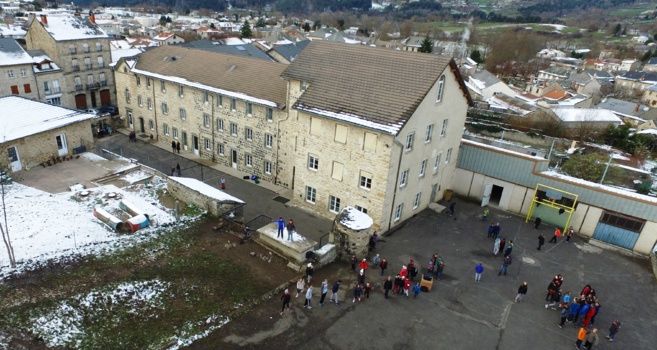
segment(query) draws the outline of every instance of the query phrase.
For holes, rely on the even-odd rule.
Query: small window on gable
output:
[[[346,143],[347,139],[348,129],[348,127],[343,125],[338,124],[336,125],[335,134],[335,141],[338,142],[342,143]]]
[[[321,124],[321,120],[318,118],[311,117],[310,120],[310,134],[312,135],[319,136],[320,134]]]
[[[300,83],[300,89],[301,91],[305,91],[307,88],[307,82],[304,80],[303,79]]]
[[[364,143],[364,149],[371,150],[376,150],[377,136],[376,134],[368,132],[365,132]]]
[[[445,80],[445,76],[443,75],[441,75],[440,79],[439,77],[437,92],[436,102],[441,102],[443,97],[444,88]]]

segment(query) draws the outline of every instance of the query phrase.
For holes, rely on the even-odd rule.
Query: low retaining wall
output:
[[[287,241],[287,230],[284,231],[284,239],[277,238],[277,223],[272,223],[257,230],[258,234],[254,240],[266,248],[273,251],[295,265],[300,266],[307,260],[306,255],[309,252],[313,252],[317,243],[316,242],[296,233],[294,234],[293,241]]]

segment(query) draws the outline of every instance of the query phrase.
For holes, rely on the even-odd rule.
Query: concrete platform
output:
[[[287,230],[284,230],[284,239],[277,238],[277,223],[272,223],[257,230],[258,234],[256,240],[256,242],[286,258],[290,262],[295,265],[300,266],[306,261],[306,253],[309,252],[314,251],[317,244],[318,243],[297,233],[293,233],[293,241],[288,241],[287,238],[288,234]]]

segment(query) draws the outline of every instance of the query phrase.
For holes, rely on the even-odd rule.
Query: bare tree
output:
[[[0,232],[2,233],[2,237],[7,250],[9,261],[12,268],[16,268],[16,261],[13,247],[11,243],[8,226],[5,198],[6,193],[5,190],[5,183],[9,177],[3,172],[0,179],[0,189],[1,191],[0,196],[2,201],[2,205],[3,223],[0,223]]]

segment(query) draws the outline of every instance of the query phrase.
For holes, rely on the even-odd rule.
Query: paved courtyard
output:
[[[446,261],[443,279],[435,282],[433,291],[421,294],[416,300],[395,296],[385,301],[381,288],[382,279],[379,272],[368,274],[368,281],[375,283],[375,290],[369,301],[353,304],[351,298],[356,277],[346,263],[337,263],[316,272],[313,284],[316,292],[313,309],[302,309],[303,297],[293,298],[293,311],[280,317],[280,302],[276,296],[190,347],[196,349],[261,348],[328,349],[572,349],[578,330],[568,324],[562,329],[558,328],[559,312],[544,307],[547,286],[555,274],[564,275],[563,289],[578,294],[585,284],[591,284],[597,291],[602,307],[594,325],[600,328],[600,344],[594,349],[654,349],[657,342],[657,286],[648,259],[627,256],[613,250],[602,249],[575,236],[570,243],[546,244],[540,252],[536,250],[538,233],[523,218],[492,209],[490,221],[501,222],[502,236],[514,241],[513,262],[506,277],[497,275],[502,258],[493,256],[493,240],[486,238],[487,224],[481,221],[481,207],[457,199],[455,218],[427,210],[379,243],[378,252],[390,261],[390,267],[386,274],[396,274],[412,257],[424,267],[433,253],[439,253]],[[332,283],[338,278],[344,280],[340,307],[330,304],[318,308],[319,283],[325,277]],[[611,322],[618,317],[624,324],[614,343],[609,343],[604,337]],[[518,286],[524,281],[529,282],[529,293],[522,303],[513,303]],[[474,265],[481,261],[485,267],[481,283],[474,283]],[[539,232],[550,238],[554,228],[542,226]]]

